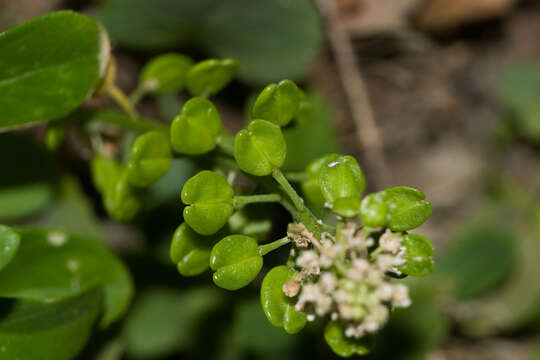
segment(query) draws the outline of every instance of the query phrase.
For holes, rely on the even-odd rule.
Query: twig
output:
[[[387,185],[390,174],[384,154],[379,130],[375,121],[367,90],[355,56],[354,49],[347,31],[339,21],[337,4],[337,0],[316,0],[318,6],[326,21],[327,34],[337,65],[339,75],[355,125],[357,137],[364,147],[369,169],[374,175],[379,185]]]

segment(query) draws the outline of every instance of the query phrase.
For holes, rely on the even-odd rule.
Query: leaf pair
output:
[[[350,338],[345,335],[343,327],[339,322],[329,322],[326,326],[324,332],[324,338],[332,350],[338,355],[342,357],[350,357],[354,355],[364,355],[368,354],[373,345],[373,339],[369,336],[358,339]]]
[[[405,186],[397,186],[383,191],[367,195],[362,201],[360,209],[360,215],[365,226],[372,227],[387,227],[394,231],[405,231],[413,229],[425,222],[430,215],[432,210],[431,204],[425,200],[425,194],[417,189]]]
[[[213,246],[219,239],[219,235],[204,236],[197,233],[190,228],[187,223],[182,223],[176,230],[173,236],[170,251],[170,255],[171,259],[177,266],[179,273],[184,276],[193,276],[201,274],[208,269],[211,250]]]
[[[127,178],[130,184],[139,187],[146,187],[157,181],[166,174],[170,167],[172,162],[171,148],[169,142],[168,136],[162,132],[157,131],[151,131],[139,136],[133,144],[131,152],[131,158],[127,165]]]
[[[284,80],[276,84],[271,84],[265,87],[256,99],[252,109],[252,117],[255,119],[263,119],[282,127],[287,125],[297,114],[299,110],[301,101],[300,91],[294,82],[288,80]]]
[[[413,276],[425,276],[433,272],[434,266],[434,262],[432,258],[435,250],[431,242],[426,238],[420,235],[414,234],[404,234],[402,244],[405,248],[405,252],[401,257],[405,260],[404,264],[398,266],[398,269],[405,274]]]

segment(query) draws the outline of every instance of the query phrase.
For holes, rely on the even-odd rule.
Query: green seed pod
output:
[[[284,328],[287,333],[292,334],[299,332],[306,325],[306,313],[296,312],[294,308],[295,303],[292,298],[285,295],[283,291],[283,286],[286,282],[294,279],[297,273],[296,271],[287,269],[286,266],[281,265],[274,268],[268,272],[263,281],[261,287],[261,305],[269,321],[272,325]]]
[[[175,117],[171,125],[170,132],[171,142],[174,148],[179,152],[183,154],[194,155],[204,154],[214,149],[218,138],[222,130],[222,124],[220,116],[217,110],[214,106],[208,99],[201,97],[197,97],[191,99],[184,104],[181,114]]]
[[[354,217],[360,212],[360,203],[351,198],[359,198],[361,194],[364,190],[366,185],[365,177],[360,167],[355,159],[351,156],[341,156],[341,157],[329,163],[321,168],[319,179],[322,194],[325,201],[331,205],[333,210],[336,205],[340,206],[335,211],[339,211],[339,215],[349,217]]]
[[[424,200],[425,196],[420,190],[405,186],[397,186],[386,190],[368,195],[362,201],[360,209],[360,215],[365,226],[374,227],[387,227],[394,231],[407,231],[417,227],[427,220],[431,213],[432,209],[431,204]]]
[[[184,86],[186,81],[186,75],[193,64],[193,60],[185,55],[174,53],[169,53],[167,54],[163,54],[153,58],[143,67],[140,77],[140,82],[144,88],[149,90],[154,93],[159,94],[173,92],[181,90]]]
[[[116,180],[119,176],[121,172],[120,166],[116,160],[112,158],[96,155],[92,160],[91,165],[91,169],[92,179],[95,187],[103,194],[111,187],[112,187]]]
[[[213,278],[214,283],[218,286],[228,290],[237,290],[249,284],[258,274],[262,267],[263,259],[258,250],[258,245],[255,239],[244,235],[231,235],[224,238],[215,245],[211,252],[210,261],[210,268],[215,271]]]
[[[133,144],[131,152],[131,158],[127,165],[127,178],[131,185],[141,187],[146,187],[158,180],[167,173],[171,165],[172,161],[171,149],[169,144],[169,140],[167,135],[160,131],[151,131],[139,136]]]
[[[110,216],[118,221],[125,222],[132,220],[142,207],[141,201],[130,186],[127,179],[127,171],[123,170],[116,179],[113,180],[110,185],[103,193],[105,208]]]
[[[420,235],[414,234],[405,234],[402,243],[406,250],[402,257],[407,262],[397,267],[400,271],[408,275],[415,276],[425,276],[433,272],[434,266],[434,262],[431,257],[434,253],[435,250],[431,242],[426,238]]]
[[[209,267],[210,253],[213,246],[219,239],[219,235],[205,236],[198,234],[189,227],[187,223],[182,223],[176,230],[173,236],[170,251],[171,260],[176,264],[181,275],[186,276],[193,276],[198,275],[205,271]]]
[[[263,176],[270,175],[275,168],[279,168],[284,162],[286,157],[286,143],[280,128],[276,125],[270,122],[263,120],[253,120],[248,126],[248,128],[238,132],[235,138],[234,149],[234,157],[240,169],[250,174],[257,176]]]
[[[318,207],[324,207],[325,200],[321,192],[319,178],[321,169],[326,166],[330,163],[338,159],[340,155],[334,153],[330,153],[319,157],[313,160],[308,164],[306,168],[306,172],[308,175],[308,179],[301,182],[301,186],[303,193],[308,201],[310,203]]]
[[[428,219],[432,211],[432,207],[430,203],[424,200],[426,196],[420,190],[405,186],[399,186],[385,190],[386,194],[387,202],[389,206],[389,216],[388,227],[394,231],[407,231],[418,227]]]
[[[188,206],[184,208],[183,215],[185,220],[193,230],[202,235],[210,235],[215,233],[225,225],[233,211],[233,201],[234,191],[223,176],[211,171],[206,170],[200,172],[191,178],[185,183],[181,193],[181,199]]]
[[[191,67],[187,74],[186,84],[189,92],[194,96],[208,96],[217,93],[229,83],[235,76],[238,68],[238,64],[236,60],[232,59],[225,59],[221,60],[213,59],[209,59],[198,63]]]
[[[332,350],[338,355],[342,357],[350,357],[354,355],[365,355],[369,353],[373,345],[373,341],[371,337],[365,336],[359,339],[350,338],[345,336],[344,330],[341,324],[337,322],[329,322],[326,326],[324,332],[324,338]]]
[[[298,111],[300,103],[300,97],[299,90],[295,83],[289,80],[284,80],[276,84],[271,84],[265,87],[256,100],[252,109],[252,117],[255,119],[264,119],[280,126],[286,126],[296,115]]]

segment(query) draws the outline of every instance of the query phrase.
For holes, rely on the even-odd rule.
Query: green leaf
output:
[[[243,81],[260,86],[283,79],[297,80],[304,76],[320,49],[322,42],[322,33],[319,15],[310,0],[298,0],[286,2],[271,0],[260,0],[256,2],[248,0],[229,0],[225,2],[214,0],[108,0],[103,3],[98,15],[110,33],[113,41],[121,47],[152,52],[174,49],[191,49],[195,47],[216,57],[230,57],[240,61],[239,76]]]
[[[265,87],[256,99],[252,109],[252,117],[255,119],[261,119],[269,121],[280,126],[285,126],[294,118],[298,111],[300,102],[299,90],[294,82],[288,80],[284,80],[276,84],[271,84]]]
[[[478,296],[499,284],[512,270],[516,253],[516,244],[518,240],[507,229],[491,224],[491,227],[479,226],[464,230],[453,240],[448,245],[437,260],[436,273],[450,276],[454,281],[454,289],[457,299],[468,299]]]
[[[414,234],[404,234],[402,244],[405,248],[405,252],[401,256],[406,262],[398,267],[400,271],[408,275],[415,276],[425,276],[431,273],[434,267],[434,263],[431,257],[434,253],[435,250],[431,242],[426,238],[420,235]]]
[[[212,171],[204,170],[191,178],[185,183],[181,193],[182,202],[188,205],[183,211],[184,219],[190,226],[193,230],[202,235],[210,235],[215,233],[225,225],[233,211],[233,200],[234,192],[232,188],[224,177]]]
[[[284,328],[287,333],[292,334],[299,332],[306,325],[306,314],[294,311],[295,301],[284,294],[282,289],[284,284],[288,281],[293,280],[298,272],[288,270],[286,266],[281,265],[274,268],[268,272],[263,281],[261,287],[261,303],[263,310],[269,321],[272,325]]]
[[[210,260],[210,268],[215,271],[213,278],[215,284],[227,290],[237,290],[247,285],[255,278],[262,268],[263,260],[262,256],[258,253],[258,246],[256,240],[250,237],[242,235],[231,235],[224,238],[216,244],[212,250]]]
[[[286,144],[279,126],[264,120],[253,120],[248,126],[248,128],[238,132],[235,138],[234,149],[234,156],[240,169],[250,174],[257,176],[263,176],[270,175],[273,170],[279,167],[284,163],[287,151]]]
[[[240,64],[239,77],[243,80],[253,84],[266,84],[282,79],[298,80],[304,76],[311,66],[313,60],[319,52],[322,36],[319,16],[313,4],[307,0],[299,0],[283,2],[272,0],[259,0],[255,2],[250,0],[228,0],[227,2],[215,1],[205,15],[203,26],[202,41],[211,54],[215,54],[219,57],[231,57],[237,59]]]
[[[349,338],[345,336],[343,326],[337,322],[329,322],[326,326],[324,332],[324,338],[332,350],[338,355],[342,357],[350,357],[354,355],[364,355],[368,354],[372,345],[372,339],[366,336],[359,339]]]
[[[0,85],[2,117],[0,121],[0,128],[11,128],[33,123],[61,118],[81,105],[99,83],[109,59],[109,46],[107,35],[94,19],[69,11],[59,11],[42,16],[8,30],[0,35]]]
[[[334,211],[338,211],[341,216],[353,217],[357,215],[359,211],[359,203],[349,198],[358,198],[364,190],[366,185],[365,177],[356,160],[351,156],[343,156],[321,167],[319,178],[321,190],[323,197],[332,207],[339,205]],[[337,205],[339,199],[343,199]]]
[[[0,297],[55,302],[77,295],[97,285],[102,285],[104,289],[105,301],[105,310],[101,325],[105,326],[118,319],[126,310],[133,292],[133,286],[128,272],[123,264],[97,241],[83,236],[56,231],[34,228],[17,229],[21,239],[19,249],[12,261],[0,272]]]
[[[232,59],[224,59],[220,60],[216,59],[209,59],[198,63],[191,67],[187,74],[186,85],[189,92],[194,96],[207,96],[215,94],[225,87],[235,76],[238,68],[238,64],[236,60]]]
[[[54,195],[56,176],[55,164],[47,153],[27,137],[10,133],[0,134],[0,162],[5,170],[0,177],[0,218],[3,222],[7,222],[34,215],[45,208],[52,202]]]
[[[179,91],[184,87],[187,73],[193,64],[193,60],[185,55],[174,53],[166,53],[158,56],[150,60],[142,69],[140,77],[140,82],[144,88],[149,89],[154,93],[158,94]]]
[[[202,273],[209,268],[210,252],[215,243],[220,239],[220,235],[215,234],[211,236],[204,236],[197,233],[190,228],[186,223],[182,223],[176,230],[173,236],[170,251],[171,260],[177,265],[178,271],[184,276],[194,276]]]
[[[193,155],[204,154],[214,149],[218,138],[222,130],[222,124],[220,116],[217,110],[209,100],[203,97],[197,97],[191,99],[184,104],[181,114],[174,118],[170,130],[171,142],[174,148],[179,152],[184,154]]]
[[[132,311],[126,321],[124,329],[124,335],[126,339],[127,351],[130,358],[161,358],[179,350],[183,350],[190,345],[195,335],[194,330],[200,321],[211,311],[222,302],[222,295],[214,288],[203,287],[184,291],[179,291],[168,289],[154,289],[144,292],[134,306]]]
[[[155,182],[165,175],[169,169],[172,161],[171,148],[169,142],[168,136],[164,133],[160,131],[150,131],[138,137],[133,144],[131,152],[131,158],[127,165],[127,178],[131,185],[142,187],[146,187]]]
[[[97,155],[91,160],[91,172],[92,178],[94,185],[99,191],[103,193],[112,187],[122,171],[119,164],[114,158]]]
[[[77,297],[53,304],[33,301],[18,300],[12,301],[4,299],[0,299],[0,307],[6,311],[0,320],[0,340],[1,358],[6,359],[73,360],[90,337],[93,325],[100,311],[103,299],[101,291],[94,289]]]
[[[73,116],[80,116],[80,120],[88,122],[88,126],[91,131],[94,130],[99,131],[103,125],[115,125],[123,129],[137,131],[149,131],[158,129],[159,125],[139,115],[133,116],[128,116],[125,112],[117,110],[104,110],[90,111],[86,109],[80,109]]]
[[[20,236],[14,231],[10,228],[4,225],[0,225],[0,271],[12,260],[16,253],[19,247],[20,241]]]

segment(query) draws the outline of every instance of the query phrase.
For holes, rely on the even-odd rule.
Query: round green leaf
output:
[[[0,225],[0,271],[12,260],[16,253],[19,247],[20,239],[19,234],[14,231],[10,228],[4,225]]]
[[[212,171],[205,170],[200,172],[191,178],[185,183],[181,193],[181,199],[187,206],[183,212],[184,218],[193,230],[202,235],[210,235],[215,233],[226,224],[233,211],[233,200],[234,192],[232,188],[224,177]]]
[[[236,60],[232,59],[224,59],[220,60],[216,59],[209,59],[198,63],[191,67],[187,74],[186,84],[189,91],[193,96],[206,96],[214,94],[218,92],[222,89],[233,79],[237,72],[238,64]]]
[[[91,173],[93,182],[95,187],[102,193],[103,193],[113,186],[116,180],[119,176],[121,172],[120,166],[114,158],[106,157],[100,155],[96,155],[91,162]]]
[[[174,53],[166,53],[158,56],[150,60],[143,68],[141,72],[140,79],[142,86],[157,94],[179,91],[184,87],[186,79],[187,73],[193,64],[193,60],[185,55]]]
[[[433,271],[434,265],[433,259],[431,257],[434,253],[435,249],[431,242],[426,238],[420,235],[414,234],[405,234],[403,238],[402,245],[406,248],[405,253],[400,256],[407,262],[397,267],[400,271],[408,275],[415,276],[425,276],[429,274]]]
[[[219,239],[218,235],[210,236],[204,236],[197,233],[190,228],[186,223],[182,223],[176,230],[173,236],[170,251],[170,256],[172,261],[177,264],[178,270],[183,276],[192,276],[200,274],[206,270],[209,266],[210,254],[212,247]]]
[[[359,339],[349,338],[345,336],[343,326],[337,322],[329,322],[326,326],[324,332],[324,338],[333,351],[338,355],[342,357],[350,357],[354,355],[364,355],[368,354],[372,345],[371,337],[364,337]]]
[[[332,207],[332,211],[338,215],[347,218],[352,218],[359,215],[361,200],[357,197],[347,197],[345,198],[340,198],[335,201]]]
[[[127,165],[127,178],[130,184],[139,187],[145,187],[155,182],[165,175],[169,169],[172,161],[171,150],[167,135],[160,131],[150,131],[138,137],[134,143],[131,152],[131,159]]]
[[[363,172],[355,159],[351,156],[346,155],[339,158],[323,166],[320,171],[320,183],[322,195],[326,201],[332,205],[339,199],[353,197],[359,197],[364,190],[366,185],[366,181]]]
[[[107,35],[94,19],[68,10],[47,14],[12,28],[0,34],[0,79],[0,107],[2,114],[0,121],[0,128],[21,126],[26,124],[57,119],[66,115],[82,104],[88,96],[99,83],[108,62],[110,49]]]
[[[247,285],[255,278],[262,268],[263,258],[259,253],[257,243],[255,239],[244,235],[231,235],[224,238],[215,245],[211,252],[210,263],[211,269],[215,271],[213,278],[214,283],[220,287],[229,290],[237,290]]]
[[[116,320],[126,311],[133,293],[133,285],[128,271],[122,263],[96,240],[91,238],[63,232],[36,228],[23,228],[18,230],[21,240],[19,248],[14,258],[0,273],[0,297],[53,302],[59,301],[82,293],[95,286],[103,286],[105,299],[105,309],[101,325],[107,325]]]
[[[184,104],[181,114],[174,118],[170,130],[171,142],[174,148],[179,152],[184,154],[193,155],[204,154],[214,149],[218,138],[222,130],[222,123],[218,111],[208,99],[201,97],[197,97],[191,99]]]
[[[289,80],[284,80],[279,83],[266,86],[256,99],[252,109],[252,117],[256,119],[263,119],[284,127],[294,118],[298,111],[300,102],[300,92],[295,83]]]
[[[103,300],[102,291],[95,289],[80,296],[56,303],[50,303],[22,300],[18,300],[11,304],[5,299],[0,300],[0,307],[6,310],[2,315],[0,322],[0,358],[13,360],[17,359],[68,360],[74,359],[87,341],[91,334],[94,323],[101,310]]]
[[[308,175],[308,180],[302,181],[301,186],[303,193],[309,202],[314,205],[318,207],[323,207],[325,202],[324,198],[321,191],[319,179],[321,169],[325,166],[334,161],[338,159],[340,155],[333,153],[318,157],[310,162],[307,166],[305,171]]]
[[[295,303],[292,298],[285,295],[282,289],[285,282],[294,279],[297,273],[296,271],[287,269],[284,265],[275,267],[267,273],[263,281],[261,287],[261,304],[264,312],[271,324],[275,326],[283,327],[287,333],[292,334],[299,332],[306,325],[306,314],[300,312],[296,312],[294,308]]]
[[[248,128],[238,132],[235,138],[234,149],[234,156],[240,169],[250,174],[257,176],[265,176],[270,174],[276,168],[280,167],[286,159],[286,143],[279,126],[265,120],[253,120],[248,126]]]

